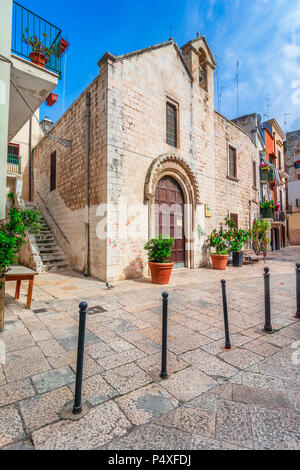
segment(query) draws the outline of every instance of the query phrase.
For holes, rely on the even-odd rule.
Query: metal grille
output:
[[[12,52],[17,55],[31,60],[35,64],[52,71],[61,77],[62,36],[60,29],[50,23],[14,1],[13,6],[12,37]]]
[[[177,110],[176,106],[169,103],[167,103],[166,112],[166,121],[167,139],[167,143],[173,147],[177,147]]]

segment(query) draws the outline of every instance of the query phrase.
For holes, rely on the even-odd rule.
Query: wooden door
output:
[[[180,268],[185,267],[185,247],[184,224],[184,197],[180,185],[171,177],[167,176],[160,180],[157,186],[155,195],[156,213],[156,236],[160,235],[173,237],[175,241],[171,261],[175,263],[175,268]]]

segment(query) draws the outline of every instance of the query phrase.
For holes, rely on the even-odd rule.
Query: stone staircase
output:
[[[40,219],[41,227],[40,233],[34,237],[39,253],[41,259],[43,264],[43,270],[48,272],[68,268],[68,263],[65,255],[59,246],[50,229],[42,215],[41,215]],[[26,209],[33,210],[38,210],[38,208],[32,204],[26,204]]]

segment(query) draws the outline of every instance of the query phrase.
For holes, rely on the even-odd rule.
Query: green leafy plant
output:
[[[260,253],[261,252],[265,253],[267,249],[267,245],[268,245],[270,241],[267,235],[270,229],[270,225],[267,221],[258,219],[253,222],[252,235],[253,244],[253,248],[256,253]]]
[[[174,238],[165,238],[160,234],[159,237],[155,239],[151,239],[145,246],[144,248],[148,253],[148,258],[150,262],[164,264],[169,263],[171,257],[172,251],[174,244]]]
[[[267,201],[265,200],[261,202],[260,207],[263,209],[269,209],[267,208],[275,209],[276,205],[276,204],[273,200]]]
[[[239,252],[242,250],[243,246],[245,246],[251,236],[251,231],[248,231],[241,229],[238,230],[235,222],[228,218],[226,220],[226,225],[228,226],[229,230],[227,235],[229,240],[230,248],[232,252]]]
[[[37,234],[40,230],[40,222],[39,224],[40,214],[38,211],[22,210],[15,208],[11,208],[9,212],[9,217],[1,221],[0,230],[0,279],[3,279],[10,266],[17,263],[18,259],[18,256],[22,246],[26,243],[26,236],[28,233]],[[7,219],[9,221],[4,223]],[[1,283],[0,287],[2,287]]]
[[[207,243],[209,247],[214,249],[217,255],[227,255],[229,250],[229,231],[223,229],[223,224],[220,224],[220,226],[219,230],[213,230],[213,231],[209,236],[207,240]],[[227,228],[228,228],[229,219],[225,219],[225,223]]]
[[[11,200],[11,201],[14,205],[15,199],[15,197],[13,192],[9,192],[7,195],[7,199]]]
[[[36,35],[35,35],[28,37],[28,29],[24,29],[27,34],[27,38],[23,33],[22,38],[25,43],[26,44],[31,46],[34,53],[35,52],[44,55],[47,61],[49,61],[51,57],[52,53],[54,56],[56,53],[56,48],[53,43],[50,47],[46,46],[46,42],[48,35],[45,33],[43,33],[43,41],[39,40]]]

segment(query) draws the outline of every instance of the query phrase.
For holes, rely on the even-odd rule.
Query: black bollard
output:
[[[226,280],[222,280],[221,282],[222,286],[223,310],[224,312],[224,316],[225,336],[225,349],[228,350],[232,349],[230,339],[229,327],[228,314],[227,302],[226,287]]]
[[[167,340],[168,308],[168,299],[169,295],[166,291],[162,294],[163,300],[163,308],[162,329],[162,364],[161,373],[160,377],[164,380],[168,378],[167,369]]]
[[[265,295],[265,321],[264,332],[271,334],[273,333],[273,329],[271,323],[271,310],[270,289],[270,271],[268,267],[264,268],[264,275]]]
[[[295,317],[296,318],[300,318],[300,263],[297,263],[296,268],[296,287],[297,305],[297,311]]]
[[[75,393],[75,397],[74,404],[72,412],[75,416],[82,413],[82,383],[83,369],[84,353],[85,335],[85,331],[86,317],[88,305],[84,302],[82,302],[79,307],[80,308],[79,329],[78,344],[77,359],[76,380]]]

